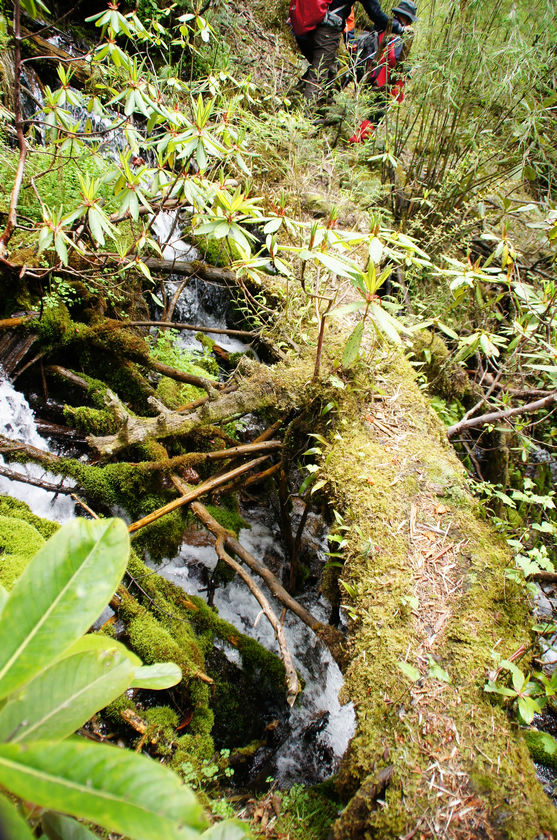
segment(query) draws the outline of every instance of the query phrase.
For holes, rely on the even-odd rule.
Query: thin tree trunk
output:
[[[549,396],[521,406],[509,409],[491,412],[459,422],[451,426],[447,430],[447,434],[449,438],[453,437],[462,431],[467,429],[490,424],[526,413],[533,413],[548,407],[557,402],[557,392],[553,392]]]
[[[201,496],[213,490],[232,479],[252,469],[262,463],[269,456],[263,456],[238,467],[223,475],[212,478],[175,500],[153,512],[147,516],[131,524],[128,529],[130,533],[133,533],[157,520],[163,516],[183,506],[188,504]]]

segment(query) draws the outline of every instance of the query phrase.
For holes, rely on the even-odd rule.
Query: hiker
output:
[[[290,0],[290,12],[289,21],[300,49],[310,66],[302,78],[303,86],[303,94],[306,102],[312,104],[317,100],[321,105],[331,91],[336,75],[336,57],[342,33],[353,6],[353,0]],[[360,0],[367,14],[379,29],[384,30],[389,26],[390,20],[381,8],[379,0]],[[399,21],[392,19],[392,31],[402,35],[403,28]]]
[[[358,81],[373,88],[378,92],[375,109],[368,119],[364,119],[355,133],[347,141],[352,144],[363,142],[373,134],[377,125],[385,114],[391,101],[403,102],[405,79],[401,68],[409,53],[413,39],[413,33],[411,26],[417,19],[417,8],[413,0],[400,0],[399,5],[392,9],[393,16],[404,28],[405,37],[390,34],[385,42],[386,31],[375,31],[357,39],[356,76]]]

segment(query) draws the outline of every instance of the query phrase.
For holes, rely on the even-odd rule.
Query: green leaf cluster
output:
[[[116,589],[125,570],[129,553],[129,537],[125,522],[115,519],[92,521],[76,519],[55,533],[29,562],[10,593],[0,588],[0,787],[22,802],[19,808],[0,795],[0,827],[8,837],[26,840],[33,835],[22,816],[31,802],[35,807],[28,816],[32,827],[39,821],[47,837],[59,840],[81,840],[93,836],[76,818],[130,838],[183,840],[200,836],[212,837],[201,808],[193,793],[168,769],[146,757],[105,744],[69,737],[93,715],[129,688],[166,689],[181,681],[181,671],[173,662],[146,666],[120,643],[105,636],[86,634]],[[223,837],[240,837],[238,825],[223,825]]]

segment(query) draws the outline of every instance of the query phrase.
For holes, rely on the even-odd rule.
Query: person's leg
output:
[[[311,33],[313,50],[312,49],[311,65],[306,76],[306,84],[304,90],[304,97],[308,103],[325,100],[333,82],[336,76],[336,57],[341,35],[340,31],[328,25],[321,24]]]

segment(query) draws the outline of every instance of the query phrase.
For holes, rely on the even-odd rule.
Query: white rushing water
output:
[[[325,778],[334,772],[355,730],[355,714],[352,704],[341,705],[337,696],[343,684],[342,674],[327,648],[304,623],[288,611],[285,620],[284,629],[295,667],[305,682],[304,690],[290,713],[290,733],[274,755],[274,775],[282,787],[298,781],[309,772],[316,780]],[[220,616],[273,652],[279,653],[272,628],[261,612],[260,606],[244,584],[237,579],[217,589],[214,602]],[[216,566],[217,558],[212,546],[183,546],[179,555],[158,569],[159,573],[183,588],[189,593],[205,596],[200,566],[211,570]],[[268,551],[279,552],[277,535],[260,522],[252,521],[250,529],[242,529],[238,539],[256,558],[261,559]],[[303,597],[299,600],[319,619],[326,622],[328,618],[328,606],[322,601],[306,604]],[[282,607],[259,579],[258,583],[279,616]],[[224,645],[225,654],[237,665],[238,659],[237,651]]]
[[[8,438],[22,442],[48,452],[48,443],[38,433],[33,413],[24,396],[15,389],[0,369],[0,434]],[[70,496],[61,494],[56,496],[50,491],[21,482],[0,475],[0,494],[9,495],[27,503],[34,514],[63,524],[75,516],[75,503]],[[6,466],[12,471],[56,484],[60,484],[60,478],[33,464],[25,465],[12,463]],[[71,482],[65,479],[64,486],[71,486]],[[0,455],[0,464],[6,465],[4,460]]]
[[[227,310],[229,306],[230,298],[228,290],[219,284],[204,281],[197,277],[191,277],[182,292],[176,306],[174,320],[219,329],[227,329]],[[194,246],[182,239],[182,230],[178,216],[178,211],[169,211],[156,214],[153,224],[153,231],[162,249],[163,258],[177,262],[191,261],[200,258],[199,252]],[[236,337],[214,333],[208,334],[220,347],[229,352],[245,352],[249,346]],[[192,331],[183,331],[178,338],[180,346],[195,349],[202,348]],[[165,284],[167,295],[171,298],[184,278],[178,275],[171,275]]]

